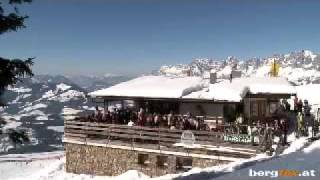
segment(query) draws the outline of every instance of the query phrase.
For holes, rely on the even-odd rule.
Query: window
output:
[[[148,165],[150,163],[148,159],[149,159],[149,155],[147,154],[138,154],[138,164],[141,165]]]
[[[157,166],[160,167],[164,168],[168,167],[168,156],[157,156]]]
[[[176,170],[179,172],[185,172],[191,169],[192,167],[192,158],[190,157],[176,157]]]
[[[266,101],[264,100],[252,100],[250,104],[250,106],[251,116],[255,116],[259,117],[267,115],[266,114]]]
[[[277,113],[276,112],[278,108],[278,103],[274,102],[271,102],[269,108],[270,115],[271,114]]]

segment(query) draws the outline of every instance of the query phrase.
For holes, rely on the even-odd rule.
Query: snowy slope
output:
[[[23,147],[18,148],[18,151],[22,152],[44,151],[62,148],[62,144],[61,140],[63,133],[63,124],[64,116],[68,116],[74,114],[78,114],[86,111],[93,106],[87,99],[85,90],[76,85],[69,80],[61,76],[57,77],[49,76],[37,76],[31,79],[27,79],[13,87],[9,87],[3,97],[9,106],[5,108],[0,108],[0,116],[8,122],[4,128],[5,133],[10,128],[16,129],[15,128],[26,130],[31,138],[31,143]],[[0,152],[9,151],[13,151],[12,147],[6,137],[8,135],[4,134],[0,138],[2,142],[0,146]],[[69,113],[65,115],[65,110],[69,111]],[[70,113],[70,111],[77,112],[75,113]]]

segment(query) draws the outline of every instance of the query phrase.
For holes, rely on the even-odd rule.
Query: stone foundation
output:
[[[66,163],[66,171],[70,173],[83,174],[89,174],[109,176],[115,176],[123,173],[129,170],[137,170],[145,174],[153,177],[171,173],[177,173],[177,158],[192,158],[192,167],[207,167],[216,165],[228,162],[227,161],[190,157],[182,157],[173,155],[144,152],[140,151],[117,148],[106,147],[90,145],[77,144],[69,143],[65,143]]]

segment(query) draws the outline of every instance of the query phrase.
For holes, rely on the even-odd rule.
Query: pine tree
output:
[[[23,77],[30,77],[34,75],[31,68],[33,64],[33,58],[29,58],[24,60],[15,58],[13,59],[3,58],[0,53],[0,96],[1,98],[8,86],[16,84],[19,80],[20,82]],[[9,0],[7,1],[0,1],[0,35],[5,33],[14,32],[20,29],[25,28],[25,20],[29,17],[20,15],[17,5],[24,3],[31,3],[32,0]],[[7,132],[12,141],[16,143],[21,143],[28,140],[28,139],[25,133],[14,130],[11,130]],[[8,7],[12,6],[14,10],[11,12],[6,12],[4,8],[4,4]],[[6,123],[0,116],[0,134],[2,133],[1,129]],[[0,106],[4,106],[5,104],[0,98]]]
[[[26,76],[32,77],[33,75],[31,67],[33,64],[33,58],[29,58],[25,60],[17,59],[12,59],[4,58],[0,56],[0,98],[8,86],[16,84],[19,81]],[[9,0],[7,4],[14,6],[14,12],[6,13],[3,7],[3,3],[0,2],[0,35],[6,33],[19,30],[17,29],[25,28],[24,22],[29,16],[23,16],[19,15],[19,11],[16,5],[23,3],[30,3],[32,0]],[[4,105],[4,102],[0,101],[0,105]]]

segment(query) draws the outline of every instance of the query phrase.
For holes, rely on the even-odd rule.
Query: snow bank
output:
[[[320,140],[318,140],[314,142],[309,146],[304,149],[303,150],[304,153],[310,153],[317,149],[320,149]]]
[[[114,96],[137,97],[141,97],[162,98],[179,98],[183,96],[192,93],[190,92],[201,90],[203,86],[202,79],[199,77],[178,77],[172,78],[174,77],[156,76],[144,76],[125,82],[119,84],[111,87],[93,92],[88,95],[93,97],[102,96]]]
[[[244,96],[245,96],[248,91],[248,87],[244,84],[238,81],[234,81],[232,82],[228,81],[224,81],[219,83],[214,84],[210,84],[209,88],[209,92],[212,97],[212,99],[217,100],[227,101],[240,102]]]
[[[64,91],[69,89],[72,87],[63,83],[59,83],[61,84],[56,85],[56,89]]]
[[[249,78],[235,78],[231,81],[227,80],[217,83],[209,85],[209,91],[201,91],[195,92],[185,97],[188,98],[194,98],[211,99],[219,101],[223,101],[240,102],[249,91],[252,94],[296,94],[295,88],[285,78],[279,77],[251,77]]]
[[[308,141],[307,137],[302,137],[292,142],[291,143],[289,147],[285,149],[281,155],[285,155],[290,153],[295,152],[299,150],[305,146]]]

